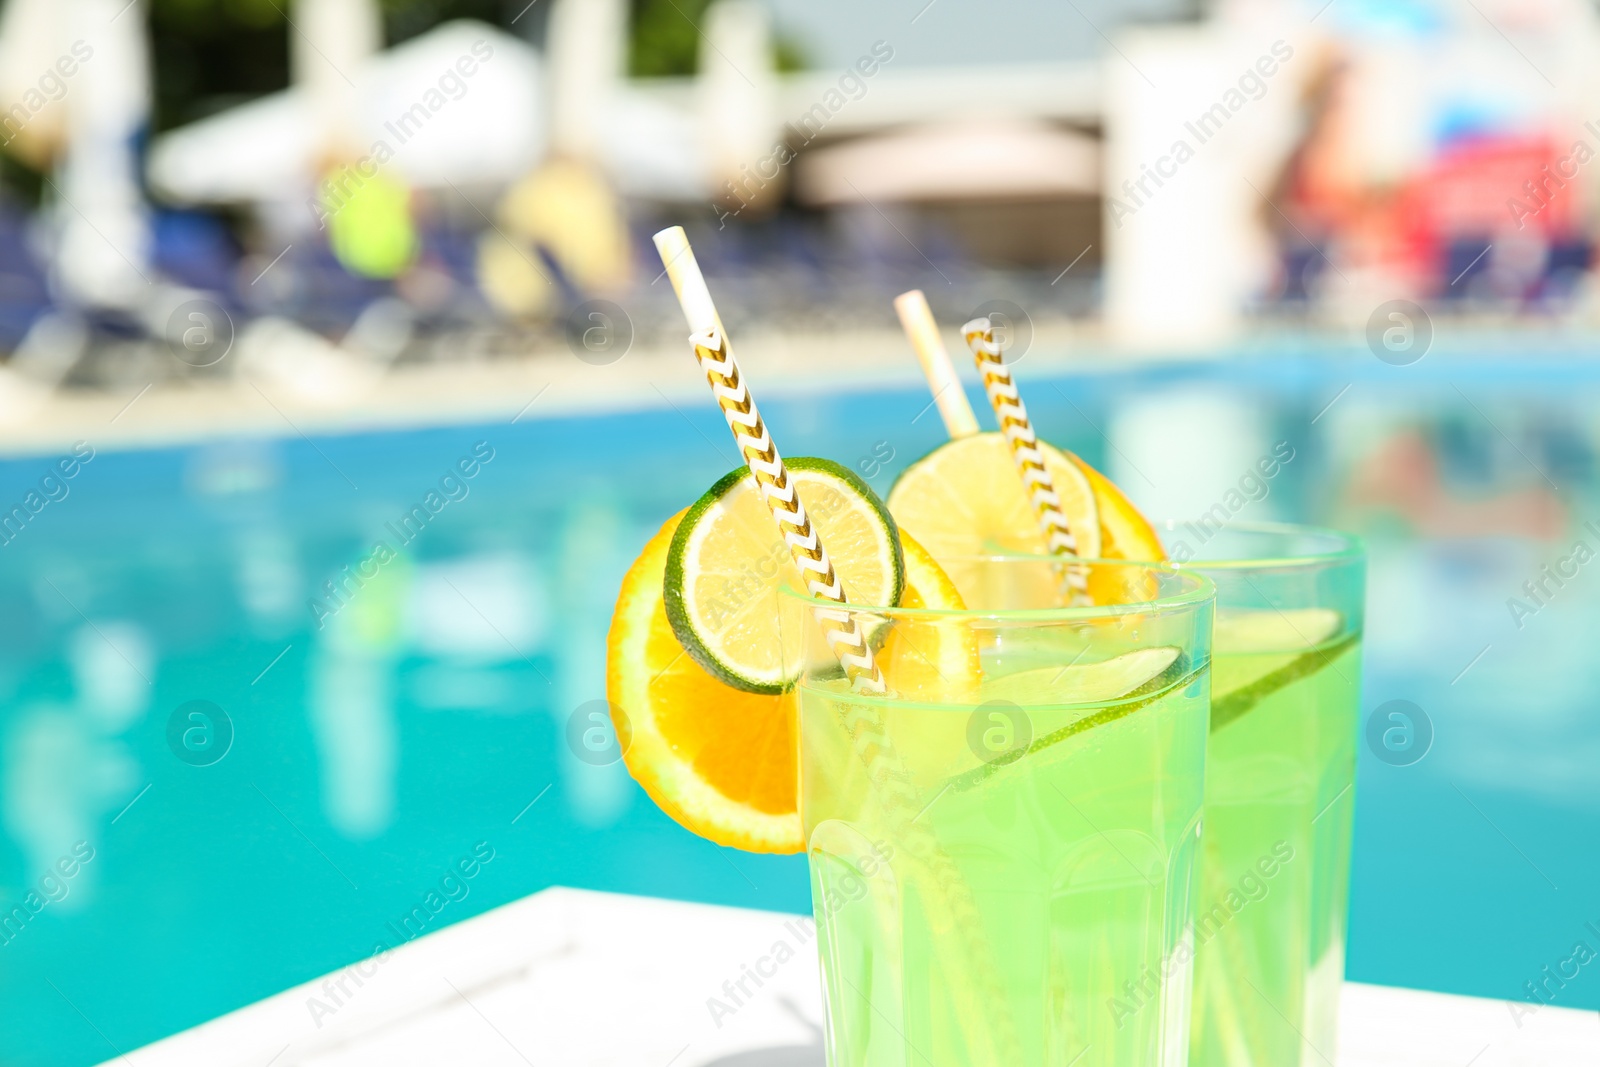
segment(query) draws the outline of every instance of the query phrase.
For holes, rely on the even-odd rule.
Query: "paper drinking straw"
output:
[[[922,290],[913,290],[896,297],[894,304],[901,323],[922,367],[942,419],[952,440],[974,435],[979,432],[979,425],[957,377],[953,362],[940,336],[938,326]]]
[[[990,319],[983,317],[967,322],[962,328],[963,336],[972,352],[999,425],[1006,438],[1051,554],[1067,556],[1077,555],[1077,544],[1065,515],[1034,430],[1009,368],[1003,361],[1001,348],[995,340]],[[1066,579],[1076,599],[1087,599],[1087,582],[1082,568],[1067,569]]]
[[[806,576],[810,595],[841,605],[839,609],[813,609],[829,641],[857,692],[886,696],[887,688],[860,625],[848,610],[837,574],[811,523],[745,383],[683,228],[670,226],[653,237],[691,330],[690,342],[730,428],[797,565]],[[1012,1065],[1022,1061],[1014,1020],[1009,1018],[998,979],[998,967],[982,934],[983,922],[965,878],[925,823],[918,822],[920,800],[912,777],[893,748],[877,708],[852,702],[841,705],[842,722],[882,802],[886,820],[905,851],[927,867],[934,883],[945,890],[925,901],[935,922],[964,943],[966,957],[943,968],[947,978],[973,1003],[958,1013],[975,1049],[974,1065]]]
[[[843,605],[847,602],[830,558],[814,528],[743,378],[682,227],[671,227],[653,237],[691,328],[690,341],[747,465],[756,478],[760,491],[813,597]],[[882,695],[887,689],[858,618],[848,611],[817,610],[816,615],[854,690]]]

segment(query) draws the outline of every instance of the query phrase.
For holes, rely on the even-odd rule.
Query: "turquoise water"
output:
[[[570,717],[603,696],[603,641],[619,578],[647,535],[735,463],[726,428],[708,403],[658,411],[319,439],[234,440],[153,452],[96,451],[0,552],[0,920],[23,909],[0,940],[0,1063],[15,1067],[94,1064],[411,937],[555,884],[807,912],[803,861],[724,852],[675,828],[623,773],[568,743]],[[1256,407],[1271,437],[1294,441],[1298,457],[1240,517],[1341,521],[1373,538],[1366,703],[1409,698],[1433,718],[1434,748],[1416,766],[1389,766],[1362,746],[1349,973],[1366,980],[1513,998],[1600,919],[1600,783],[1591,772],[1600,751],[1600,667],[1592,653],[1600,575],[1585,570],[1517,631],[1504,602],[1600,510],[1593,411],[1600,374],[1579,363],[1450,362],[1433,356],[1405,377],[1373,360],[1301,359],[1022,379],[1042,431],[1116,473],[1124,461],[1103,436],[1149,393],[1221,390]],[[823,454],[855,466],[881,491],[942,432],[920,388],[763,399],[768,419],[787,454]],[[1433,457],[1442,509],[1481,502],[1526,515],[1541,491],[1562,506],[1550,536],[1451,513],[1445,523],[1405,511],[1416,492],[1372,489],[1384,442],[1415,437]],[[55,455],[0,463],[0,501],[21,501],[55,464]],[[1558,1004],[1600,1008],[1600,981],[1587,971],[1557,992]],[[394,529],[415,505],[430,517],[404,546]],[[360,576],[336,602],[324,590],[349,567]],[[1312,417],[1350,381],[1359,383],[1328,417]]]

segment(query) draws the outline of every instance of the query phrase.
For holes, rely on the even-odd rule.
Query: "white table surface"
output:
[[[567,889],[551,889],[423,937],[363,965],[365,976],[348,968],[107,1062],[136,1067],[396,1067],[466,1064],[483,1067],[821,1067],[819,979],[809,924],[793,916]],[[1338,1067],[1576,1067],[1600,1064],[1600,1014],[1546,1006],[1517,1020],[1506,1002],[1350,983],[1344,989]],[[714,1020],[706,1002],[765,955],[781,941],[795,952],[733,1015]]]

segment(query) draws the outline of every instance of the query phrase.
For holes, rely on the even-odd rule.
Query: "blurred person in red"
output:
[[[1309,80],[1304,99],[1305,134],[1284,168],[1276,198],[1286,218],[1267,220],[1278,235],[1285,265],[1281,296],[1348,304],[1355,314],[1387,299],[1433,297],[1510,310],[1531,305],[1562,307],[1589,263],[1592,245],[1588,215],[1592,178],[1583,169],[1600,148],[1600,123],[1582,123],[1583,87],[1600,53],[1600,19],[1578,0],[1546,0],[1536,5],[1487,4],[1479,14],[1457,4],[1411,2],[1342,4],[1334,19],[1336,57]]]

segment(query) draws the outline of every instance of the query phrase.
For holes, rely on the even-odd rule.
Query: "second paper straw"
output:
[[[1077,543],[1060,504],[1060,500],[1026,409],[988,318],[984,317],[967,322],[961,330],[973,355],[1001,430],[1007,441],[1051,554],[1067,556],[1077,555]],[[1066,580],[1075,600],[1087,600],[1087,578],[1080,567],[1067,569]]]

